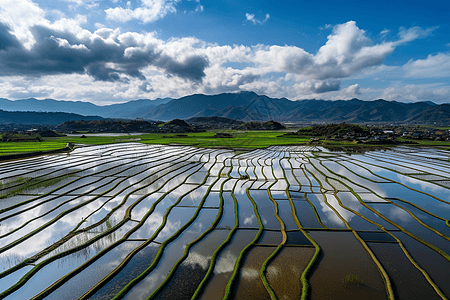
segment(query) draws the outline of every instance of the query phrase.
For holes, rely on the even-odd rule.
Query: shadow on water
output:
[[[417,299],[441,299],[428,283],[423,275],[408,259],[398,244],[386,243],[367,243],[385,269],[391,280],[395,295],[399,299],[408,299],[412,300]]]
[[[232,299],[271,299],[263,284],[259,275],[259,271],[267,257],[275,251],[276,247],[254,247],[248,252],[243,261],[239,273],[232,295]]]
[[[168,284],[155,299],[191,299],[192,296],[200,283],[203,279],[209,267],[212,255],[214,252],[227,237],[230,231],[222,230],[215,230],[210,233],[198,244],[191,249],[188,256],[182,264],[181,264]]]
[[[267,267],[266,276],[271,287],[274,291],[278,299],[300,299],[302,291],[301,275],[311,259],[315,251],[315,248],[297,247],[284,247]]]
[[[213,274],[209,280],[208,284],[205,288],[200,297],[200,299],[210,300],[211,299],[221,299],[225,292],[225,288],[232,273],[237,258],[241,250],[250,243],[255,237],[257,233],[257,230],[237,230],[230,243],[222,250],[217,259]]]
[[[311,291],[311,299],[386,299],[387,296],[382,278],[375,264],[370,258],[362,246],[351,232],[321,231],[310,231],[309,233],[314,240],[318,243],[322,250],[320,258],[310,277]],[[345,281],[347,275],[353,276],[357,276],[359,281],[347,284]]]
[[[137,253],[121,271],[115,276],[105,285],[93,295],[90,299],[94,300],[104,300],[113,298],[122,288],[132,280],[143,272],[152,262],[159,248],[159,245],[155,243],[151,243]]]

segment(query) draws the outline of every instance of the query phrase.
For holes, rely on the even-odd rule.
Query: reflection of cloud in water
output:
[[[246,217],[244,220],[244,225],[249,225],[253,224],[256,220],[256,216],[254,215],[250,216],[252,217]]]
[[[148,239],[157,229],[161,224],[163,220],[163,216],[161,213],[157,212],[153,212],[148,218],[145,222],[143,226],[136,231],[132,236],[132,238],[143,238]]]
[[[404,210],[398,207],[397,207],[390,205],[389,204],[390,209],[389,211],[389,215],[392,220],[397,220],[403,222],[407,222],[410,220],[411,216]]]
[[[235,262],[237,258],[238,257],[231,252],[229,251],[220,257],[220,258],[216,263],[216,265],[214,269],[214,273],[217,274],[232,272],[234,267]]]
[[[199,266],[204,270],[206,270],[209,266],[209,262],[211,258],[211,256],[207,256],[207,257],[195,252],[190,254],[183,264],[185,264],[194,269],[198,266]]]
[[[320,217],[324,216],[328,219],[325,220],[332,222],[334,224],[339,225],[343,225],[343,223],[342,221],[326,203],[322,200],[322,201],[318,199],[320,205],[323,213],[324,214]]]
[[[164,227],[158,235],[157,238],[158,241],[163,241],[167,238],[173,235],[181,226],[181,221],[171,222],[168,220]]]
[[[152,291],[156,289],[164,279],[165,275],[164,276],[152,273],[148,276],[136,286],[128,294],[127,293],[123,299],[128,300],[136,300],[147,299],[149,295],[149,291]]]
[[[241,272],[242,276],[242,278],[249,280],[251,280],[259,278],[259,270],[252,268],[246,267],[248,268],[244,268]]]
[[[334,195],[332,195],[326,194],[327,200],[330,205],[348,222],[352,221],[351,220],[355,215],[355,214],[340,206],[337,200]],[[339,218],[339,224],[341,224],[341,220]],[[357,208],[356,211],[358,211]],[[337,214],[336,217],[338,217]]]
[[[418,185],[420,186],[420,190],[425,191],[431,191],[433,192],[444,191],[448,193],[448,190],[445,189],[434,184],[433,184],[416,179],[406,176],[399,174],[397,174],[397,178],[398,177],[400,182],[412,188],[419,189],[416,187],[410,185]]]

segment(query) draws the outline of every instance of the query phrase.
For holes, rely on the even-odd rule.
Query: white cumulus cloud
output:
[[[426,77],[430,78],[435,77],[435,78],[444,77],[450,77],[450,54],[440,53],[434,55],[430,55],[425,59],[411,60],[405,65],[403,67],[407,77]]]
[[[110,8],[105,11],[108,19],[121,22],[126,22],[130,20],[135,19],[140,20],[145,23],[153,22],[159,19],[164,18],[167,14],[176,12],[176,4],[181,0],[141,0],[141,6],[133,9],[129,1],[126,8],[120,7]]]
[[[255,18],[255,15],[250,13],[246,13],[246,19],[256,25],[257,24],[261,25],[265,23],[270,17],[270,15],[268,14],[266,14],[265,19],[264,19],[261,21]]]

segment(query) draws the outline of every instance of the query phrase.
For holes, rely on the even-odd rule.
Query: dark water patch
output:
[[[379,243],[367,243],[388,274],[397,299],[418,299],[441,299],[431,286],[426,280],[422,273],[411,263],[402,250],[399,245],[395,244]]]
[[[378,241],[383,242],[396,242],[396,241],[392,236],[387,233],[383,232],[367,232],[359,231],[357,232],[360,237],[367,242],[369,241],[376,242]]]
[[[383,280],[375,264],[370,258],[362,246],[351,232],[325,231],[310,231],[309,233],[314,240],[318,243],[322,251],[317,265],[312,272],[310,280],[311,288],[311,299],[385,299],[387,298]],[[357,276],[359,282],[347,283],[345,280],[348,275],[353,276]]]
[[[388,230],[397,229],[397,228],[386,221],[359,202],[357,198],[351,193],[341,192],[337,194],[342,204],[347,207],[357,212],[368,219],[379,224]],[[390,205],[386,202],[379,205]],[[365,203],[368,205],[371,203]]]
[[[201,241],[191,249],[188,256],[178,268],[173,277],[164,289],[157,295],[155,299],[191,299],[191,298],[198,286],[205,276],[210,264],[211,258],[214,252],[227,237],[229,233],[228,231],[216,230],[210,233]]]
[[[248,252],[243,261],[232,294],[232,298],[237,299],[271,299],[261,280],[259,273],[262,265],[269,255],[270,255],[275,251],[276,247],[254,247]]]
[[[287,234],[287,240],[286,245],[306,245],[311,246],[313,245],[304,234],[300,231],[288,231]]]
[[[301,200],[305,201],[306,200],[304,194],[304,193],[297,192],[291,191],[289,191],[290,197],[292,200],[293,201],[303,201]]]
[[[267,192],[265,194],[259,193],[254,194],[255,191],[250,191],[250,194],[257,206],[263,225],[265,229],[274,229],[278,230],[281,229],[281,225],[279,221],[275,218],[275,212],[274,203],[271,201]]]
[[[450,254],[450,242],[422,225],[416,220],[406,211],[399,207],[395,206],[391,204],[383,204],[371,203],[373,204],[368,204],[388,218],[411,233],[424,240],[439,248],[448,254]]]
[[[235,217],[234,204],[234,200],[231,195],[231,193],[227,192],[228,193],[223,193],[222,198],[223,196],[223,211],[222,216],[219,222],[216,227],[216,229],[225,230],[231,230],[235,225]]]
[[[111,279],[100,289],[89,299],[102,300],[111,299],[132,280],[144,271],[149,266],[150,266],[159,248],[159,244],[151,243],[146,246],[135,255],[133,257],[119,273]]]
[[[277,245],[281,244],[282,240],[282,235],[281,231],[264,230],[260,239],[258,243],[258,244],[263,245]]]
[[[444,221],[426,213],[410,204],[406,203],[405,202],[393,199],[390,199],[391,201],[400,206],[406,209],[412,213],[423,222],[429,226],[435,229],[449,237],[450,237],[450,227],[448,227]]]
[[[448,284],[450,281],[450,262],[433,250],[409,236],[402,232],[395,231],[391,232],[391,233],[401,240],[405,247],[412,257],[430,276],[434,283],[436,283],[447,298],[450,298],[450,285]]]
[[[269,284],[275,293],[278,299],[300,299],[302,291],[301,275],[311,259],[315,251],[315,248],[289,247],[284,247],[273,260],[269,264],[267,268],[266,275]]]
[[[294,219],[290,202],[289,201],[277,200],[278,210],[278,214],[284,223],[286,231],[287,230],[291,230],[298,229],[298,227]]]
[[[309,228],[323,228],[323,226],[319,223],[315,214],[310,204],[306,201],[293,201],[293,202],[296,212],[297,217],[302,227]]]
[[[258,231],[256,230],[237,230],[230,243],[221,252],[218,257],[215,265],[213,274],[209,280],[207,285],[201,295],[200,299],[208,300],[213,299],[221,299],[225,293],[225,288],[232,274],[235,262],[239,255],[240,251],[248,245],[255,237]]]

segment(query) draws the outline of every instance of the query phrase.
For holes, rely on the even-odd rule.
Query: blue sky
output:
[[[419,101],[450,102],[450,4],[446,1],[282,1],[144,0],[59,0],[0,0],[0,97],[12,99],[30,98],[90,101],[100,105],[122,102],[140,98],[179,97],[196,93],[215,94],[225,92],[252,91],[274,97],[285,97],[292,100],[305,99],[345,99],[358,98],[364,100],[383,99],[407,102]]]

